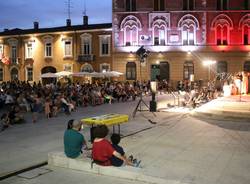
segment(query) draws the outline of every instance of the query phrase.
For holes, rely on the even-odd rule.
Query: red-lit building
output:
[[[120,71],[125,73],[124,79],[129,80],[140,80],[140,67],[143,80],[154,80],[157,76],[175,83],[176,81],[190,79],[190,75],[194,73],[194,80],[206,80],[214,78],[216,74],[225,72],[228,73],[235,73],[241,71],[250,71],[250,0],[113,0],[113,40],[114,44],[113,69]],[[140,62],[136,52],[142,46],[151,52],[144,63]],[[204,66],[204,61],[216,61],[216,64]]]

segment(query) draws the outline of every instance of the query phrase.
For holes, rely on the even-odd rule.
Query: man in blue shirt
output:
[[[64,151],[66,156],[70,158],[77,158],[81,153],[82,147],[85,145],[87,148],[87,145],[83,135],[79,132],[81,129],[81,127],[82,123],[76,120],[70,120],[72,123],[72,129],[71,127],[66,130],[64,134]]]

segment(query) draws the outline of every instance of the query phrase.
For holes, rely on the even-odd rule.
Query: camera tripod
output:
[[[150,107],[148,105],[143,99],[142,94],[142,88],[141,84],[142,85],[140,81],[140,98],[137,104],[135,109],[134,110],[132,116],[133,114],[133,118],[134,118],[138,110],[139,111],[149,111],[156,117],[156,114],[155,113],[150,111]],[[140,66],[139,64],[140,68],[140,79],[142,82],[141,67],[141,62],[142,62],[140,59]],[[142,104],[143,104],[145,105],[147,109],[142,110],[144,109],[142,109]],[[153,122],[149,119],[147,120],[151,123]],[[153,124],[155,124],[154,122]]]

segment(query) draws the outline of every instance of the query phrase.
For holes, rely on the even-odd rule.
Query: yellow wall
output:
[[[80,36],[84,32],[73,32],[69,33],[63,32],[61,33],[55,32],[47,34],[42,34],[26,35],[18,37],[4,37],[0,38],[3,42],[4,46],[4,55],[10,58],[10,46],[8,40],[14,38],[18,40],[18,52],[17,57],[20,58],[20,64],[15,64],[5,65],[1,63],[0,67],[4,68],[4,81],[10,81],[10,70],[15,66],[19,71],[19,80],[25,80],[26,71],[26,67],[33,67],[33,77],[34,81],[38,81],[42,78],[40,78],[42,68],[47,66],[51,66],[56,68],[57,72],[63,71],[63,64],[72,64],[74,72],[79,72],[82,65],[86,63],[77,61],[80,54],[81,39]],[[110,39],[110,56],[100,56],[99,43],[99,35],[111,35],[111,31],[97,30],[95,31],[85,32],[92,35],[92,53],[95,57],[94,61],[86,62],[87,63],[91,64],[94,70],[94,71],[100,72],[100,65],[104,63],[110,64],[112,67],[112,39]],[[63,43],[62,38],[73,37],[73,57],[69,58],[63,58]],[[30,39],[35,40],[34,45],[34,50],[33,63],[25,59],[25,41]],[[43,37],[50,36],[54,39],[53,40],[52,52],[53,56],[51,59],[45,58],[44,43]]]

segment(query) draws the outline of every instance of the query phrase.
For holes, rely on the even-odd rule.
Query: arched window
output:
[[[228,26],[226,25],[222,26],[220,25],[219,24],[216,28],[217,41],[217,45],[227,45],[228,43],[228,34],[229,34],[228,30]]]
[[[217,62],[217,73],[227,73],[227,62],[225,61],[221,61]]]
[[[129,46],[134,45],[138,45],[138,37],[139,31],[140,31],[142,27],[141,23],[138,18],[132,15],[128,15],[130,16],[125,17],[121,23],[121,31],[123,31],[124,45]]]
[[[244,64],[244,69],[242,69],[246,72],[250,72],[250,61],[246,61]]]
[[[190,79],[190,75],[194,74],[194,65],[192,61],[185,61],[183,71],[183,76],[184,80],[189,80]]]
[[[125,43],[125,45],[128,46],[134,45],[138,45],[138,30],[136,26],[130,27],[131,26],[126,26],[124,34],[125,38],[124,37]]]
[[[250,43],[250,14],[248,14],[244,15],[240,20],[239,23],[239,27],[242,31],[242,44],[247,45],[249,45]]]
[[[159,26],[161,27],[157,26],[154,26],[154,30],[153,34],[154,40],[154,45],[165,45],[166,43],[166,27],[163,25]]]
[[[129,80],[136,80],[136,63],[134,62],[128,62],[126,65],[126,79]]]
[[[11,80],[18,80],[18,69],[16,68],[12,68],[10,72],[11,78]]]
[[[211,26],[211,29],[215,31],[215,43],[218,45],[226,45],[230,44],[230,30],[234,29],[233,28],[233,23],[229,16],[224,14],[221,14],[217,16],[213,19]]]
[[[190,14],[186,14],[188,15],[183,16],[178,23],[178,27],[181,29],[182,33],[182,44],[185,45],[195,45],[196,43],[196,32],[199,28],[200,27],[197,18]]]
[[[195,33],[194,31],[194,27],[192,26],[186,27],[188,26],[183,26],[182,29],[182,37],[183,45],[194,45],[195,41],[194,42],[195,36],[194,38]]]
[[[167,43],[167,30],[169,27],[169,20],[167,16],[163,16],[157,15],[159,16],[152,17],[152,22],[150,24],[150,29],[152,29],[152,44],[155,45],[166,45]]]

